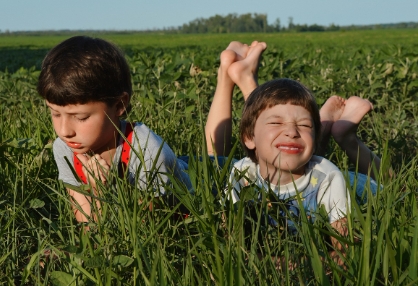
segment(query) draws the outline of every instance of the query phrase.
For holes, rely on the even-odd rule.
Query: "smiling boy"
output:
[[[245,104],[240,126],[240,137],[248,156],[235,164],[230,178],[234,188],[231,194],[233,202],[239,200],[238,194],[243,186],[253,183],[264,189],[270,189],[281,199],[294,198],[289,203],[293,205],[294,209],[298,209],[299,205],[296,196],[300,197],[306,212],[313,218],[319,206],[323,205],[328,214],[331,225],[336,228],[340,220],[344,219],[350,204],[343,175],[336,166],[326,159],[313,155],[318,142],[321,126],[318,107],[313,96],[308,89],[298,82],[290,79],[276,79],[268,82],[256,88],[248,98]],[[345,229],[336,229],[344,233]]]
[[[250,46],[233,40],[221,54],[221,61],[218,73],[217,86],[206,124],[206,137],[209,154],[228,155],[231,146],[232,126],[232,100],[234,85],[239,86],[245,101],[245,105],[240,126],[240,140],[248,156],[234,164],[230,177],[231,186],[227,193],[234,203],[238,201],[241,189],[249,185],[256,186],[261,190],[272,190],[280,199],[284,199],[291,204],[290,208],[297,216],[300,208],[296,195],[301,199],[303,209],[313,218],[319,206],[323,205],[328,213],[328,219],[334,229],[345,237],[348,233],[346,213],[350,210],[350,200],[343,175],[336,166],[324,158],[312,154],[324,155],[330,136],[334,138],[338,145],[347,155],[350,161],[358,167],[358,173],[349,171],[348,176],[351,186],[356,186],[356,192],[360,197],[364,194],[365,186],[369,186],[374,195],[377,191],[377,184],[373,179],[377,178],[381,160],[357,136],[357,129],[362,119],[373,107],[369,101],[355,96],[345,99],[338,96],[332,96],[327,100],[319,112],[313,94],[301,83],[288,79],[273,80],[258,87],[258,69],[261,56],[267,47],[266,43],[254,41]],[[342,258],[343,247],[335,237],[330,238],[335,250],[329,254],[340,264],[344,263]]]

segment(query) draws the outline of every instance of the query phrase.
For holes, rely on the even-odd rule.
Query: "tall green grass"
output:
[[[357,204],[354,188],[350,188],[352,206],[348,218],[350,229],[348,237],[339,236],[320,214],[312,224],[302,215],[296,222],[298,233],[289,232],[283,223],[276,229],[266,223],[266,213],[276,217],[281,207],[279,203],[269,209],[266,195],[250,204],[244,201],[233,207],[226,199],[228,164],[220,168],[207,157],[202,130],[216,82],[216,72],[220,50],[209,47],[163,48],[132,50],[129,55],[135,93],[129,120],[144,122],[169,143],[177,155],[190,155],[189,173],[193,186],[193,193],[173,178],[167,190],[171,195],[163,199],[153,197],[151,189],[140,191],[115,177],[115,185],[100,187],[100,195],[92,200],[101,200],[102,213],[98,220],[88,223],[89,231],[75,222],[69,198],[62,183],[57,181],[57,170],[52,156],[51,143],[55,137],[46,107],[35,91],[38,68],[25,68],[0,72],[0,246],[0,282],[4,284],[51,285],[219,285],[252,284],[271,285],[415,285],[418,280],[418,218],[417,195],[418,181],[417,60],[416,45],[410,43],[376,44],[357,44],[346,39],[346,44],[335,47],[320,43],[297,46],[287,49],[271,44],[263,57],[260,70],[260,83],[275,77],[286,77],[298,79],[313,89],[320,104],[332,94],[345,96],[356,95],[371,99],[376,109],[364,119],[359,129],[359,135],[383,160],[380,182],[383,186],[375,197],[366,186],[367,204]],[[229,158],[242,158],[243,152],[237,140],[237,127],[243,102],[237,90],[234,96],[234,150]],[[334,236],[346,246],[345,269],[335,263],[329,255],[330,245],[329,236]],[[354,169],[338,146],[331,141],[328,156],[344,171]],[[192,76],[189,72],[192,64],[200,68],[202,73]],[[384,175],[390,165],[396,175],[392,179]],[[181,212],[186,207],[191,214],[185,219]],[[147,205],[152,202],[160,207],[150,211]],[[249,188],[248,199],[252,196],[254,189]]]

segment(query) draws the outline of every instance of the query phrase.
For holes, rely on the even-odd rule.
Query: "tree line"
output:
[[[180,26],[165,27],[161,29],[143,30],[137,30],[113,31],[120,33],[129,33],[133,32],[150,33],[162,31],[168,33],[257,33],[262,32],[266,33],[277,32],[319,32],[345,30],[361,30],[384,29],[418,29],[418,22],[407,22],[383,24],[341,26],[333,24],[326,26],[315,24],[310,25],[304,24],[295,24],[292,17],[288,17],[288,25],[282,25],[279,17],[273,23],[269,24],[267,20],[267,14],[249,13],[240,15],[233,13],[225,16],[217,15],[207,18],[198,18]],[[31,31],[24,31],[10,32],[8,29],[4,31],[0,30],[0,34],[62,34],[73,33],[73,30]],[[98,33],[106,33],[109,31],[103,30],[77,30],[80,32],[87,33],[91,32]]]
[[[234,14],[229,14],[225,16],[217,15],[207,18],[198,18],[179,27],[174,27],[166,29],[174,32],[185,33],[230,33],[253,32],[282,32],[286,31],[297,32],[322,32],[327,31],[350,30],[383,29],[395,29],[418,28],[418,22],[406,22],[389,24],[359,25],[341,26],[333,24],[326,26],[315,24],[310,25],[304,24],[295,24],[292,17],[289,17],[287,26],[281,24],[280,18],[277,18],[272,24],[268,24],[267,18],[267,14],[248,13],[240,15]]]

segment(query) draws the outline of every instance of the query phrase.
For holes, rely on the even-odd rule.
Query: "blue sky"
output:
[[[410,21],[418,22],[418,0],[349,0],[344,1],[336,0],[244,0],[240,1],[222,0],[116,0],[111,1],[95,0],[0,0],[0,30],[4,31],[79,29],[121,30],[138,30],[178,26],[198,18],[207,18],[216,14],[225,15],[232,13],[242,14],[247,13],[260,13],[267,14],[269,23],[273,23],[279,17],[282,24],[287,26],[289,17],[293,17],[294,24],[311,24],[328,25],[332,23],[339,25],[391,23]]]

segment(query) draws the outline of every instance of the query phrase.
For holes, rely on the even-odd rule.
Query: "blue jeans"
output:
[[[348,176],[350,184],[352,187],[356,187],[357,200],[359,204],[367,202],[367,194],[364,194],[366,187],[370,186],[370,190],[373,195],[376,195],[378,188],[377,182],[368,176],[360,173],[356,173],[351,171],[348,171]]]

